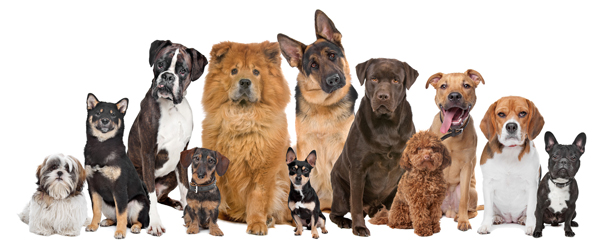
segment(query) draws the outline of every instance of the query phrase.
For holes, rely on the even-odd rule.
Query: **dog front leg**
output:
[[[319,237],[317,229],[317,225],[318,215],[317,215],[314,210],[311,215],[311,219],[310,223],[311,229],[312,238],[316,239],[320,238]]]
[[[176,172],[177,180],[180,193],[180,195],[181,209],[179,208],[175,208],[179,210],[180,210],[186,207],[187,203],[187,199],[186,198],[188,191],[189,185],[188,181],[189,181],[187,174],[187,168],[185,168],[181,166],[181,162],[178,162],[177,165],[175,172]],[[187,150],[187,147],[183,150]]]
[[[565,236],[569,237],[573,237],[576,235],[575,234],[572,230],[572,222],[574,218],[575,212],[575,205],[573,202],[572,207],[568,207],[567,211],[565,213],[565,222],[564,226]]]
[[[296,225],[295,234],[297,236],[298,236],[302,235],[303,229],[303,224],[300,218],[297,214],[292,213],[292,216]]]
[[[459,208],[457,220],[458,224],[457,228],[462,231],[466,231],[472,228],[471,227],[468,216],[469,192],[471,178],[473,171],[472,167],[469,166],[463,170],[460,174],[460,193],[461,197],[459,203]]]
[[[90,189],[89,191],[92,204],[93,216],[91,223],[86,227],[86,231],[90,232],[94,232],[98,229],[99,225],[102,215],[101,208],[102,210],[102,199],[100,195]]]
[[[494,196],[492,186],[489,180],[484,179],[483,187],[484,203],[484,214],[483,219],[481,225],[478,230],[478,234],[489,234],[491,230],[492,225],[494,216]]]
[[[544,228],[544,218],[543,213],[545,205],[543,202],[538,199],[535,212],[536,222],[536,226],[533,233],[533,237],[536,238],[542,237],[542,231]],[[546,197],[548,196],[542,196],[545,194],[539,190],[541,190],[541,188],[539,188],[538,193],[538,197]]]
[[[248,225],[247,230],[247,234],[262,235],[267,235],[268,232],[268,228],[266,223],[267,219],[267,207],[271,197],[267,197],[264,186],[258,184],[250,194],[248,200],[246,210],[247,212],[246,221]]]
[[[125,191],[125,194],[121,193],[117,195],[113,195],[113,199],[115,203],[116,215],[117,223],[116,230],[114,235],[115,239],[123,239],[126,237],[127,223],[127,196]],[[117,192],[122,192],[122,190],[118,190]]]
[[[534,231],[536,222],[535,212],[536,208],[537,201],[537,197],[538,181],[536,181],[528,187],[528,202],[526,210],[526,214],[527,216],[525,225],[526,227],[525,233],[528,235],[532,235]]]
[[[359,167],[356,171],[351,171],[350,176],[350,209],[352,221],[352,226],[353,234],[359,236],[370,236],[370,232],[365,223],[363,209],[363,200],[365,181],[365,174],[363,170]]]

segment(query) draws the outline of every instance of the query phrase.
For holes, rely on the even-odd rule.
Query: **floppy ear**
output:
[[[230,162],[229,159],[218,152],[217,151],[217,156],[218,160],[216,168],[216,171],[219,176],[223,176],[227,170]]]
[[[373,59],[370,59],[366,61],[357,65],[356,65],[355,69],[356,67],[357,76],[361,86],[365,83],[367,70],[369,66]]]
[[[36,174],[37,180],[36,184],[39,185],[40,185],[41,173],[42,168],[46,165],[47,160],[49,156],[46,156],[42,164],[37,167]]]
[[[409,152],[410,150],[408,146],[407,146],[404,151],[400,160],[400,164],[401,168],[402,168],[408,171],[409,169],[410,171],[413,167],[411,163],[410,162]]]
[[[405,62],[401,62],[403,65],[405,73],[405,80],[404,78],[405,87],[409,90],[416,80],[419,74],[418,75],[418,71],[417,71],[411,67],[408,63]]]
[[[180,152],[180,163],[183,168],[187,169],[191,163],[192,159],[193,156],[197,148],[194,148]]]
[[[213,45],[212,49],[210,53],[211,57],[211,61],[218,63],[222,60],[224,55],[231,49],[232,43],[230,42],[221,42],[221,43]]]
[[[277,65],[280,65],[281,61],[280,53],[280,47],[278,42],[270,42],[267,41],[263,42],[263,46],[264,44],[263,52],[268,61],[269,61]]]
[[[154,40],[156,41],[152,42],[149,52],[149,61],[151,68],[153,65],[155,60],[158,53],[162,48],[172,45],[171,41],[169,40]]]
[[[451,166],[452,162],[451,156],[448,149],[441,143],[441,141],[440,140],[439,144],[441,147],[441,152],[443,156],[443,160],[441,165],[441,169],[444,169],[450,166]]]
[[[573,143],[573,145],[577,146],[581,153],[583,154],[585,151],[586,138],[586,134],[582,132],[576,138]]]
[[[191,48],[189,48],[185,51],[192,56],[192,66],[190,72],[191,81],[194,81],[200,78],[204,71],[205,67],[208,63],[208,61],[206,57],[195,49]]]
[[[306,161],[313,167],[317,166],[316,165],[316,160],[317,156],[316,155],[316,151],[314,150],[312,150],[307,157],[305,161]]]
[[[90,93],[89,93],[87,97],[87,109],[90,110],[96,107],[96,106],[99,102],[94,94]]]
[[[76,188],[76,191],[82,191],[86,180],[86,172],[81,163],[74,157],[69,155],[70,156],[66,156],[71,160],[71,163],[75,166],[71,166],[75,168],[75,173],[77,173],[78,177]]]
[[[490,141],[495,137],[497,132],[496,129],[496,120],[495,122],[496,117],[495,110],[496,110],[497,102],[494,102],[488,109],[482,120],[480,124],[480,128],[483,133],[488,140],[489,141]]]
[[[536,106],[529,100],[527,100],[527,101],[529,108],[530,113],[529,114],[529,119],[527,131],[528,135],[530,139],[531,140],[535,139],[539,134],[540,133],[545,123],[544,120]]]
[[[302,63],[302,59],[303,53],[306,47],[304,44],[289,37],[283,34],[278,34],[277,38],[281,52],[284,57],[288,62],[291,67],[296,67],[301,71],[303,70],[301,65]]]
[[[297,157],[293,149],[291,148],[293,147],[289,147],[287,152],[286,155],[286,164],[288,164],[297,159]]]
[[[439,80],[443,77],[443,73],[439,72],[439,73],[434,74],[431,76],[429,78],[426,83],[426,89],[431,85],[435,88],[437,88],[437,84]]]
[[[552,148],[558,143],[555,137],[552,132],[548,131],[545,134],[544,138],[545,144],[545,151],[549,153]]]
[[[128,107],[128,99],[126,98],[124,98],[122,99],[116,103],[116,105],[120,113],[125,114]]]
[[[336,28],[333,22],[329,19],[325,13],[320,10],[316,10],[315,15],[315,28],[317,39],[321,38],[325,39],[334,43],[342,49],[341,41],[342,35]]]
[[[472,69],[468,69],[464,74],[465,74],[471,78],[475,84],[475,87],[477,87],[480,82],[484,84],[485,84],[485,82],[483,78],[480,73]]]

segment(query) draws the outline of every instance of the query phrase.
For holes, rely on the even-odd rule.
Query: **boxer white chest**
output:
[[[161,113],[157,137],[157,151],[166,150],[168,153],[168,159],[161,168],[155,170],[155,174],[156,178],[164,176],[170,172],[174,171],[180,159],[180,152],[184,150],[191,137],[193,126],[193,118],[190,106],[185,97],[180,104],[174,105],[172,101],[163,98],[159,98],[158,101]]]

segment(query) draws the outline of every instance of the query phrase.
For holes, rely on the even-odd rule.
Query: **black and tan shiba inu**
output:
[[[350,68],[341,41],[342,36],[333,23],[322,11],[317,10],[315,14],[315,25],[317,40],[309,46],[281,34],[278,35],[279,44],[283,55],[291,66],[298,68],[299,72],[297,79],[296,94],[296,118],[297,148],[298,157],[306,157],[314,148],[321,155],[316,163],[317,167],[311,176],[313,186],[318,195],[323,209],[330,209],[332,201],[332,190],[330,182],[330,173],[333,166],[344,146],[349,129],[354,119],[354,105],[358,95],[356,91],[350,83]]]

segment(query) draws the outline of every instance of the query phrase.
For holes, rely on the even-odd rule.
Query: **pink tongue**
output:
[[[453,118],[455,114],[459,109],[457,108],[452,108],[444,113],[444,119],[440,129],[440,132],[444,134],[447,133],[451,125]]]

